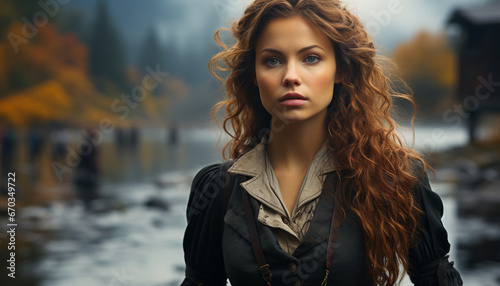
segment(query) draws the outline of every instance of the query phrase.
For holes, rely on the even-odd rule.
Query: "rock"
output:
[[[477,163],[471,160],[464,158],[455,161],[455,167],[460,184],[469,186],[472,185],[476,185],[482,181],[482,175],[479,167]]]
[[[487,220],[494,221],[500,221],[500,183],[496,182],[491,182],[489,183],[485,183],[476,189],[469,192],[463,192],[457,197],[458,205],[458,210],[460,215],[475,215],[483,217]]]
[[[500,181],[500,162],[492,162],[482,167],[481,170],[484,180],[488,181],[489,182]]]
[[[145,206],[153,208],[156,208],[163,211],[168,211],[170,207],[168,203],[161,198],[157,197],[151,197],[145,202]]]
[[[485,238],[479,239],[473,243],[465,244],[461,243],[457,246],[463,250],[467,253],[464,260],[467,267],[470,268],[476,267],[485,261],[491,261],[500,262],[500,238]]]

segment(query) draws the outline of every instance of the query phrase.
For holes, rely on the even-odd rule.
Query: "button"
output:
[[[291,272],[295,272],[297,268],[297,266],[295,262],[290,262],[289,267],[289,271]]]
[[[287,224],[288,225],[289,224],[289,220],[284,216],[282,216],[282,219],[283,223]]]

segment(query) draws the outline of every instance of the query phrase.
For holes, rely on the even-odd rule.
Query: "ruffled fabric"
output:
[[[456,269],[454,267],[454,262],[449,262],[448,260],[448,256],[445,256],[445,258],[441,259],[439,265],[437,274],[439,282],[439,286],[463,285],[463,282],[460,275]]]

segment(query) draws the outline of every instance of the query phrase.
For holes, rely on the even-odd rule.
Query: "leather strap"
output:
[[[252,248],[258,264],[262,277],[267,284],[267,285],[271,286],[272,273],[269,266],[266,262],[262,249],[256,225],[254,214],[250,204],[250,199],[247,192],[243,190],[242,194],[243,204],[246,216],[246,219],[251,240]]]
[[[326,267],[325,276],[320,286],[326,286],[333,258],[335,252],[337,239],[338,237],[338,233],[340,226],[340,207],[336,199],[334,207],[334,211],[331,223],[327,250],[326,263]]]
[[[255,216],[250,204],[250,199],[248,194],[246,191],[242,191],[242,198],[249,232],[254,255],[257,261],[262,277],[267,284],[267,285],[271,286],[272,273],[269,266],[266,262],[262,249],[255,220]],[[341,209],[337,200],[335,200],[334,210],[331,222],[326,259],[326,267],[325,276],[320,286],[326,286],[332,262],[336,247],[341,218]],[[230,188],[231,184],[226,184],[226,188]],[[225,195],[230,193],[230,191],[224,191]],[[224,215],[227,208],[227,204],[225,209],[223,209]],[[322,189],[325,190],[325,185]]]
[[[341,222],[341,209],[337,198],[335,198],[334,209],[330,227],[329,239],[328,242],[326,260],[326,265],[325,276],[320,286],[326,286],[334,254],[335,253],[338,234]],[[335,182],[333,174],[329,174],[325,179],[323,190],[328,189],[333,189],[334,187],[333,182]]]

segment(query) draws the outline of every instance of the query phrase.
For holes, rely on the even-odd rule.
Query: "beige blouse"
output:
[[[281,248],[287,252],[292,254],[304,237],[308,230],[322,189],[322,185],[326,174],[335,170],[335,167],[332,161],[328,159],[329,150],[325,142],[315,156],[308,170],[302,183],[296,203],[291,214],[286,207],[279,186],[279,184],[266,153],[265,149],[266,139],[264,138],[258,145],[238,159],[228,171],[232,173],[252,176],[252,178],[240,184],[252,197],[260,202],[260,209],[258,215],[258,220],[262,223],[270,227],[275,235]]]

